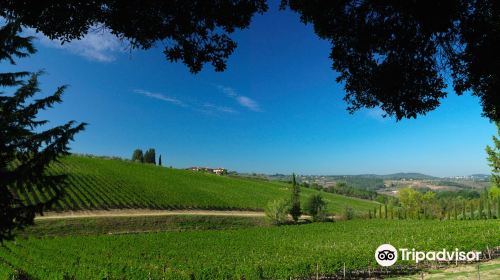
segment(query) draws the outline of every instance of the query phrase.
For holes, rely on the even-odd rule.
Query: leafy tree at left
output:
[[[83,130],[87,124],[70,121],[65,124],[47,129],[48,120],[38,120],[37,115],[40,111],[59,103],[66,87],[61,85],[52,95],[36,98],[40,92],[38,80],[41,73],[19,72],[0,73],[0,242],[12,238],[16,229],[20,230],[33,223],[35,214],[41,214],[57,201],[63,193],[66,179],[64,174],[50,174],[46,171],[51,163],[57,162],[58,158],[69,153],[69,143],[77,133]],[[21,58],[26,57],[36,52],[32,44],[32,38],[20,36],[21,26],[15,22],[7,22],[0,30],[0,61],[15,64],[15,58]],[[29,193],[34,194],[43,192],[45,194],[29,201],[20,198],[21,194]]]

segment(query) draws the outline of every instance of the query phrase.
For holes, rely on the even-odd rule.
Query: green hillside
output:
[[[289,197],[288,185],[280,182],[272,182],[222,176],[137,163],[118,160],[97,158],[73,155],[63,158],[60,163],[52,165],[49,173],[56,174],[62,172],[68,173],[70,186],[66,189],[66,195],[55,206],[55,210],[109,209],[120,208],[179,209],[235,209],[258,210],[264,209],[269,201],[276,199]],[[375,206],[374,202],[332,194],[324,193],[324,198],[328,201],[329,211],[338,213],[347,205],[358,211],[367,211]],[[29,192],[27,190],[18,194],[30,202],[47,199],[48,195],[37,191]],[[302,196],[304,200],[317,190],[303,189]]]

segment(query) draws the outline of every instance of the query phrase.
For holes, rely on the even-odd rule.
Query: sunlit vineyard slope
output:
[[[279,182],[272,182],[222,176],[124,161],[80,156],[70,156],[62,159],[60,163],[53,165],[49,173],[55,174],[64,172],[69,175],[69,185],[66,189],[66,195],[53,207],[57,210],[104,209],[127,208],[176,209],[232,209],[263,210],[270,200],[290,197],[289,185]],[[350,206],[357,211],[366,212],[376,206],[375,202],[325,193],[323,195],[328,204],[328,211],[338,213],[346,206]],[[47,199],[48,194],[37,191],[30,192],[26,190],[18,194],[28,201]],[[302,200],[318,191],[310,189],[302,189]]]

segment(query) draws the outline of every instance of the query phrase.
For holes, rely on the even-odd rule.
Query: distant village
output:
[[[226,175],[227,173],[227,169],[222,168],[218,168],[200,167],[189,167],[191,168],[187,168],[187,170],[203,172],[216,174],[217,175]]]

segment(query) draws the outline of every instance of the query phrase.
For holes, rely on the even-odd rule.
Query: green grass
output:
[[[221,176],[191,171],[168,168],[119,160],[86,157],[82,156],[70,156],[62,159],[60,164],[54,164],[49,171],[53,174],[64,173],[69,175],[69,185],[66,189],[67,194],[55,206],[55,210],[110,209],[133,208],[168,209],[232,209],[261,210],[265,208],[268,202],[275,199],[286,198],[290,197],[289,185],[279,182],[273,182]],[[322,194],[328,203],[328,210],[338,214],[347,204],[357,211],[366,212],[376,206],[375,202],[326,193]],[[50,195],[38,191],[30,192],[24,190],[18,194],[29,202],[44,200]],[[317,191],[310,189],[303,189],[302,196],[303,200]]]
[[[243,279],[283,279],[314,276],[317,268],[319,275],[339,275],[345,266],[349,277],[349,272],[377,268],[373,254],[380,244],[389,243],[398,248],[406,247],[424,251],[448,249],[471,250],[482,250],[500,245],[500,222],[495,220],[456,221],[418,220],[388,221],[384,220],[353,220],[344,222],[230,230],[170,232],[143,234],[111,235],[19,239],[14,242],[7,242],[0,249],[0,275],[6,275],[16,269],[24,271],[36,279],[79,279]],[[402,267],[410,264],[399,261],[391,269],[401,271]]]
[[[176,231],[197,230],[209,230],[236,229],[271,226],[264,217],[213,216],[181,215],[177,216],[142,216],[120,217],[108,217],[74,218],[36,220],[35,225],[28,227],[17,234],[22,237],[46,237],[109,234],[141,233],[148,232]]]

